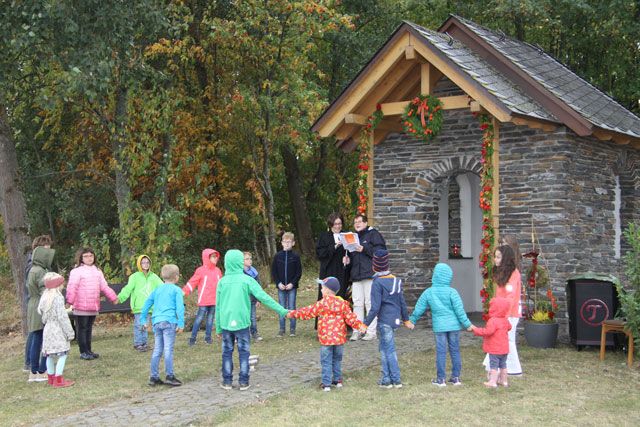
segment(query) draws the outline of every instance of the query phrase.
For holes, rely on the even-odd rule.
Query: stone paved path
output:
[[[160,392],[147,394],[141,398],[118,401],[96,408],[48,421],[46,426],[89,425],[128,426],[135,425],[188,425],[205,416],[209,416],[233,406],[261,401],[285,391],[294,386],[305,383],[319,383],[320,370],[319,361],[319,350],[297,353],[282,361],[258,365],[257,370],[251,373],[251,389],[241,392],[236,389],[229,391],[222,390],[219,385],[220,380],[219,376],[206,378],[188,383],[176,388],[169,388]],[[352,372],[359,369],[374,367],[379,370],[379,355],[376,341],[365,342],[360,341],[355,343],[347,343],[344,353],[343,372]],[[434,348],[433,334],[430,329],[417,330],[413,333],[403,328],[396,334],[396,346],[399,354],[404,354]],[[480,339],[464,332],[461,337],[461,346],[480,345]],[[237,363],[234,365],[234,379],[237,378]],[[201,396],[210,396],[204,401]]]

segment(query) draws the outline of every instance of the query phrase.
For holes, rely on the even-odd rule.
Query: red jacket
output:
[[[511,325],[507,318],[511,305],[511,300],[499,297],[494,297],[490,302],[489,315],[490,317],[485,328],[477,328],[473,331],[475,335],[484,337],[483,344],[483,350],[487,353],[497,355],[503,355],[509,353],[508,331],[511,329]]]
[[[116,303],[117,297],[115,293],[108,285],[101,270],[94,265],[89,266],[82,265],[70,271],[66,296],[67,302],[73,306],[74,311],[85,312],[99,312],[100,308],[100,297],[101,291],[111,302]]]
[[[216,296],[217,284],[222,275],[221,271],[216,265],[211,262],[210,257],[212,254],[216,254],[219,260],[220,255],[215,249],[204,249],[202,252],[202,266],[198,267],[187,283],[182,289],[186,297],[197,288],[198,292],[198,306],[212,306],[216,305]]]
[[[318,338],[321,345],[343,345],[347,339],[347,335],[346,324],[355,329],[360,329],[363,325],[352,311],[348,302],[339,297],[333,296],[325,296],[319,301],[312,305],[289,312],[291,317],[305,320],[318,317]]]

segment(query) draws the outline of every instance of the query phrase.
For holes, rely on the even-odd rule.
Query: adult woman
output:
[[[502,245],[497,248],[494,253],[494,261],[495,267],[493,273],[493,278],[496,285],[496,289],[495,296],[505,298],[510,300],[510,306],[508,318],[511,325],[511,329],[508,334],[509,340],[509,353],[507,359],[507,371],[509,375],[522,375],[522,370],[519,359],[516,344],[516,330],[518,322],[522,316],[521,297],[522,292],[521,275],[516,266],[514,250],[508,245]],[[489,369],[488,356],[483,363],[487,369]],[[505,382],[501,378],[501,382]]]
[[[343,257],[346,251],[342,247],[339,237],[343,224],[343,218],[340,213],[334,212],[329,215],[327,219],[328,230],[321,233],[317,242],[316,253],[320,263],[319,278],[322,279],[332,276],[337,278],[340,283],[340,288],[336,295],[345,299],[348,287],[347,280],[348,276],[343,263]],[[322,299],[321,289],[321,285],[318,285],[318,300]]]

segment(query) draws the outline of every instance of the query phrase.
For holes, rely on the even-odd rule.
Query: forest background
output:
[[[313,258],[315,236],[326,227],[325,218],[331,211],[342,210],[349,225],[356,207],[357,153],[345,154],[309,131],[310,126],[383,44],[403,19],[436,30],[451,12],[540,47],[636,114],[640,113],[640,0],[473,0],[350,0],[336,1],[218,0],[43,0],[21,1],[0,0],[0,222],[0,278],[0,286],[12,287],[21,299],[20,279],[12,285],[9,276],[20,277],[26,252],[34,235],[50,234],[55,242],[57,270],[70,271],[74,251],[83,244],[95,247],[99,264],[111,282],[120,282],[131,272],[136,254],[148,253],[157,264],[173,261],[188,275],[199,264],[202,247],[249,249],[260,264],[273,256],[281,231],[295,231],[298,252]]]

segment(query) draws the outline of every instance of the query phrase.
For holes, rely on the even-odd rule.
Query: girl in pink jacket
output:
[[[80,351],[80,357],[84,360],[94,360],[100,355],[91,351],[92,326],[100,309],[100,294],[103,293],[114,305],[117,301],[117,295],[108,285],[102,272],[95,264],[95,252],[90,248],[83,248],[76,253],[76,267],[70,272],[66,296],[67,302],[73,306],[73,313],[76,317],[77,331],[76,335]]]
[[[198,310],[192,329],[189,345],[193,346],[196,342],[201,323],[206,315],[205,342],[212,345],[212,332],[215,314],[217,284],[222,276],[221,270],[216,266],[220,256],[219,252],[214,249],[207,248],[202,251],[202,266],[198,267],[187,283],[182,289],[186,297],[197,289],[198,298],[197,302]]]

